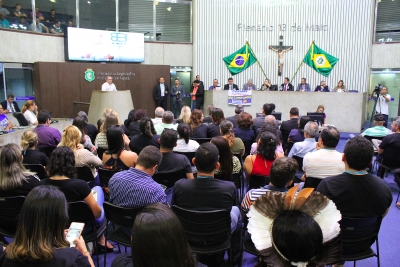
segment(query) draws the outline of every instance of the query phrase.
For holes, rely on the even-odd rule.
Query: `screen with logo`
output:
[[[69,27],[68,28],[66,44],[67,42],[67,60],[88,61],[113,62],[144,62],[144,37],[143,33],[119,32],[95,30]]]

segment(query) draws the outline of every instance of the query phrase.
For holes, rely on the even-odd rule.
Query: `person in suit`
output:
[[[5,113],[21,112],[20,107],[19,109],[18,105],[16,101],[14,101],[14,96],[13,94],[9,94],[7,97],[7,100],[6,100],[0,103],[3,108]]]
[[[253,84],[253,80],[251,79],[250,79],[247,81],[249,82],[243,85],[243,90],[256,90],[256,85]]]
[[[281,123],[280,130],[282,132],[282,136],[283,140],[282,139],[283,144],[283,148],[285,152],[288,146],[288,138],[289,134],[292,129],[296,129],[298,128],[299,114],[299,109],[296,107],[292,107],[290,110],[290,119]]]
[[[284,78],[284,82],[285,83],[281,84],[280,91],[294,91],[294,88],[292,84],[290,83],[289,82],[289,78],[287,77]]]
[[[316,87],[314,91],[315,92],[330,92],[330,91],[325,81],[321,81],[319,86]]]
[[[264,116],[254,118],[253,120],[253,124],[252,126],[253,130],[255,133],[256,134],[257,129],[261,129],[265,124],[265,117],[271,114],[275,109],[275,104],[271,103],[265,103],[262,108],[262,115]]]
[[[169,86],[163,82],[165,81],[163,77],[162,77],[159,78],[159,83],[154,87],[153,91],[153,95],[156,102],[156,106],[159,107],[163,107],[165,111],[166,109],[167,111],[167,102],[169,91]]]
[[[298,84],[296,91],[311,91],[310,85],[307,83],[306,82],[306,78],[301,78],[301,83]]]
[[[224,86],[224,90],[239,90],[237,85],[233,83],[233,78],[229,77],[231,78],[228,78],[228,84],[225,84]]]
[[[200,75],[196,75],[196,76],[195,80],[199,80],[199,85],[203,87],[204,90],[204,85],[202,80],[201,82]]]
[[[238,104],[235,108],[235,115],[230,117],[228,117],[225,119],[233,123],[234,128],[237,128],[238,126],[237,120],[240,113],[244,111],[244,106],[240,104]]]

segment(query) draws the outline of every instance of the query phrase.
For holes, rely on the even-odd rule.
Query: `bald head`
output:
[[[265,125],[275,126],[276,125],[276,121],[274,116],[272,115],[267,115],[265,118]]]
[[[158,118],[162,118],[164,113],[164,109],[161,107],[157,107],[155,110],[155,117]]]

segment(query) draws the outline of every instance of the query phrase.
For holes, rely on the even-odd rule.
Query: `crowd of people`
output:
[[[340,137],[340,131],[332,126],[320,126],[307,116],[301,116],[297,107],[290,108],[290,120],[278,122],[272,114],[276,104],[269,103],[263,104],[261,117],[253,118],[242,105],[236,106],[228,118],[219,107],[210,106],[205,118],[202,110],[183,106],[178,117],[158,106],[154,118],[150,118],[145,109],[131,110],[125,121],[121,122],[119,113],[111,108],[105,109],[96,126],[88,123],[86,112],[79,112],[71,125],[66,127],[62,133],[50,126],[51,114],[45,111],[38,111],[34,101],[28,100],[21,110],[29,123],[38,127],[24,132],[21,142],[22,153],[17,144],[7,144],[0,148],[0,197],[27,196],[18,218],[0,218],[0,227],[16,235],[0,255],[0,266],[18,266],[35,263],[40,266],[94,266],[90,252],[81,236],[74,241],[74,249],[65,239],[68,220],[67,202],[85,201],[97,223],[85,222],[83,234],[104,223],[103,194],[108,194],[110,203],[121,207],[142,209],[131,228],[123,231],[132,239],[132,255],[122,254],[115,259],[111,266],[220,266],[223,254],[193,256],[186,235],[177,217],[169,206],[174,205],[184,209],[200,211],[229,210],[231,220],[232,256],[236,264],[240,259],[241,235],[242,227],[246,225],[262,262],[276,266],[287,266],[292,261],[298,266],[303,263],[342,265],[340,249],[330,251],[325,244],[341,247],[339,221],[344,217],[360,217],[385,216],[392,201],[392,193],[384,181],[368,172],[374,155],[373,143],[362,136],[353,137],[346,144],[343,154],[336,150]],[[381,129],[383,117],[378,114],[375,118],[376,126],[367,130],[365,135],[384,137],[377,150],[384,163],[397,165],[397,159],[394,155],[400,129],[400,117],[394,120],[391,132]],[[241,195],[232,177],[236,173],[243,173],[243,177],[248,180],[250,190]],[[48,176],[44,180],[25,168],[25,164],[42,164]],[[113,247],[102,234],[97,240],[97,253],[113,251]],[[97,170],[100,167],[115,171],[107,186],[101,183]],[[155,176],[167,177],[177,173],[182,174],[172,187],[156,182]],[[296,194],[308,199],[308,203],[325,203],[311,210],[300,200],[296,200]],[[88,168],[91,174],[90,181],[80,179],[78,169],[83,167]],[[10,111],[20,109],[12,100],[1,106]],[[293,185],[304,181],[305,191],[298,192],[298,186]],[[299,253],[298,247],[308,248],[306,253]],[[298,170],[305,172],[301,178],[295,176]],[[295,203],[288,207],[286,198]],[[316,111],[323,112],[325,107],[319,106]],[[289,239],[297,242],[284,242]]]

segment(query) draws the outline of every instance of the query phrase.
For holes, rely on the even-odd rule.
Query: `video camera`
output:
[[[379,95],[381,90],[383,87],[383,85],[379,84],[377,85],[379,86],[375,86],[373,93],[377,93],[375,94]]]

